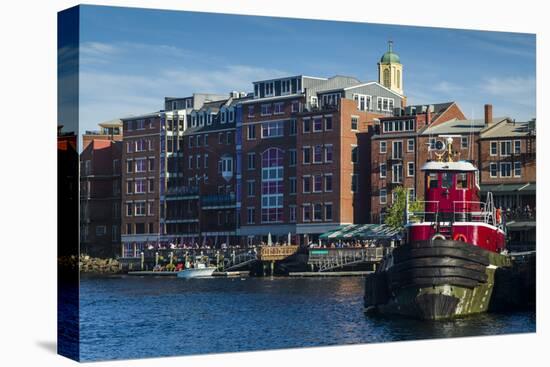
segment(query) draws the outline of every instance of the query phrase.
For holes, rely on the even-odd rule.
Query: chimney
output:
[[[430,125],[431,123],[431,118],[432,118],[430,106],[427,106],[426,113],[426,125]]]
[[[492,105],[490,104],[485,104],[484,107],[484,115],[485,125],[488,125],[493,122],[491,121],[493,120]]]

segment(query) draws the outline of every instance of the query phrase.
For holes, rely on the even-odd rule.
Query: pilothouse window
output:
[[[467,189],[468,185],[467,182],[468,182],[466,173],[461,173],[457,175],[457,189]]]
[[[442,188],[451,188],[452,186],[452,181],[453,175],[449,173],[442,173]]]
[[[431,173],[427,176],[428,182],[427,186],[430,188],[430,189],[439,187],[438,186],[438,177],[437,173]]]

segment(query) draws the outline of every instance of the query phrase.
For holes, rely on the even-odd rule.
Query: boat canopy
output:
[[[477,171],[477,168],[471,163],[467,161],[448,162],[430,161],[424,164],[421,169],[423,171],[460,171],[462,172]]]
[[[401,240],[401,232],[384,224],[356,224],[354,225],[345,225],[333,230],[323,233],[318,237],[322,240],[349,240],[353,239],[362,240]]]

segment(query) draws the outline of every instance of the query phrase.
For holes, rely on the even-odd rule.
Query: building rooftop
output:
[[[524,122],[516,122],[508,120],[504,120],[489,128],[481,133],[481,138],[491,138],[510,137],[531,136],[535,134],[535,120]]]
[[[471,119],[463,120],[454,119],[441,123],[434,126],[428,126],[420,135],[433,135],[450,134],[448,135],[457,134],[462,134],[477,133],[487,127],[484,119]],[[508,117],[497,117],[492,119],[492,122],[488,125],[491,126],[504,120]]]

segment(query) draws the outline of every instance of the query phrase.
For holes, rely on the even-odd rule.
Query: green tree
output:
[[[393,228],[398,229],[403,229],[405,222],[405,213],[408,190],[401,186],[397,186],[393,191],[393,195],[394,199],[392,204],[389,208],[386,214],[385,220],[385,224]],[[424,210],[424,206],[422,202],[417,200],[409,202],[409,212],[420,212]]]

